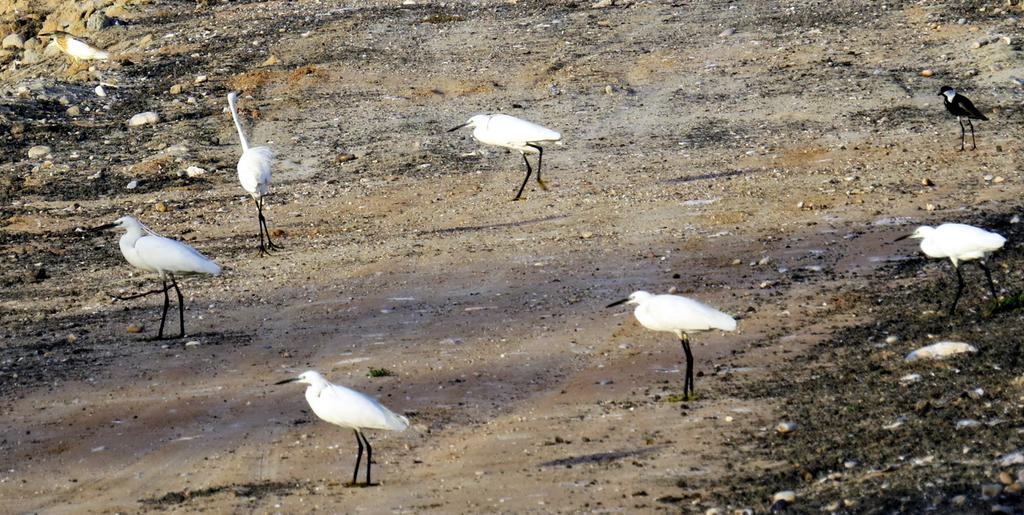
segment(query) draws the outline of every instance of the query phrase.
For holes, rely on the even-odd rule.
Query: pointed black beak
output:
[[[100,226],[89,229],[88,230],[93,232],[97,232],[117,227],[117,223],[109,223]]]
[[[469,122],[467,122],[447,130],[447,132],[453,132],[469,125]]]
[[[629,300],[628,298],[624,298],[624,299],[619,300],[612,303],[606,306],[606,308],[610,308],[621,305],[625,303]]]
[[[292,378],[284,380],[274,383],[276,385],[280,385],[289,383],[294,382],[299,380],[299,378],[295,377],[297,378]]]
[[[906,234],[894,240],[894,242],[898,242],[906,239],[912,236],[911,234]]]

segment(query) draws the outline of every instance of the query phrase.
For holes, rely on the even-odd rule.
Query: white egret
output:
[[[676,295],[655,295],[645,291],[636,291],[627,298],[607,305],[608,309],[622,304],[636,304],[634,315],[640,324],[650,330],[674,333],[680,339],[686,358],[686,367],[684,387],[684,396],[689,400],[694,391],[693,366],[693,357],[689,343],[689,335],[716,329],[727,331],[735,331],[736,321],[732,317],[696,300]]]
[[[366,429],[376,429],[396,431],[403,431],[409,426],[408,419],[389,410],[372,397],[357,391],[331,383],[318,372],[309,370],[296,377],[274,383],[279,385],[293,382],[306,383],[305,397],[314,413],[320,418],[329,423],[354,430],[358,446],[357,458],[353,474],[352,485],[356,484],[364,443],[366,448],[367,457],[366,468],[366,485],[371,485],[371,473],[372,449],[368,440],[362,431]]]
[[[93,229],[102,230],[117,227],[123,228],[127,232],[119,239],[119,247],[125,259],[133,266],[145,271],[157,274],[163,283],[162,289],[131,296],[118,298],[125,300],[163,292],[164,302],[160,326],[157,338],[162,340],[164,327],[169,306],[169,294],[168,279],[176,292],[179,307],[180,337],[185,336],[183,298],[176,279],[186,276],[199,274],[219,275],[222,269],[214,262],[191,247],[175,240],[161,236],[147,228],[138,220],[130,216],[124,216],[111,223]]]
[[[974,226],[955,223],[945,223],[937,227],[920,226],[911,234],[900,237],[896,241],[912,238],[921,240],[920,249],[927,257],[939,259],[949,258],[952,262],[958,283],[954,300],[948,312],[951,317],[966,286],[959,267],[960,262],[976,261],[986,276],[993,298],[998,298],[990,272],[984,261],[989,254],[1003,247],[1006,241],[1003,236]]]
[[[268,249],[272,250],[282,248],[272,242],[266,220],[263,213],[264,197],[268,194],[271,180],[271,167],[274,154],[269,147],[250,147],[239,117],[236,104],[237,92],[230,92],[228,96],[229,107],[238,133],[243,151],[237,165],[238,178],[242,186],[253,198],[258,211],[260,246],[260,255],[269,254]],[[267,245],[263,245],[265,233]]]
[[[522,155],[527,168],[526,176],[517,194],[513,200],[519,200],[532,172],[531,166],[526,156],[529,152],[538,154],[536,179],[542,190],[548,190],[542,178],[541,171],[543,148],[538,144],[548,142],[556,142],[561,140],[561,134],[555,131],[528,121],[504,114],[480,114],[472,117],[465,123],[448,130],[452,132],[464,127],[470,127],[474,129],[473,134],[474,138],[482,143],[511,149],[519,151]]]
[[[960,150],[964,151],[965,135],[965,128],[963,124],[965,118],[972,132],[972,150],[976,150],[976,142],[972,119],[989,120],[986,116],[978,110],[968,98],[960,94],[953,88],[949,86],[944,86],[940,88],[939,96],[943,97],[944,106],[949,113],[956,116],[961,128],[961,146]]]
[[[108,52],[95,47],[84,41],[62,31],[54,31],[38,34],[41,36],[49,36],[54,41],[61,51],[70,56],[75,60],[108,60],[110,56]]]

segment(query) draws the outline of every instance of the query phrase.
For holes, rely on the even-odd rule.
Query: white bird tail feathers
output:
[[[405,416],[399,415],[384,407],[386,418],[386,423],[389,429],[396,431],[402,431],[409,427],[409,421]]]
[[[243,149],[243,153],[249,149],[249,143],[242,127],[236,106],[237,92],[232,92],[228,94],[229,107],[240,139],[241,145]]]
[[[711,322],[712,327],[725,331],[734,331],[737,326],[736,320],[732,317],[722,312],[718,312]]]

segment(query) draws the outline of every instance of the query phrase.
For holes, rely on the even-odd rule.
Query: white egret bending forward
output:
[[[689,343],[689,335],[716,329],[727,331],[734,331],[737,323],[732,317],[696,300],[676,295],[656,295],[643,291],[636,291],[627,298],[607,305],[608,309],[625,303],[637,305],[634,314],[639,323],[649,330],[671,332],[680,339],[686,358],[686,367],[684,387],[684,397],[691,400],[694,390],[693,367],[693,357]]]
[[[939,259],[949,258],[952,262],[958,283],[954,300],[949,311],[949,316],[953,315],[959,300],[965,288],[965,283],[959,268],[959,263],[976,260],[979,266],[984,272],[994,301],[998,299],[990,271],[984,261],[989,254],[1003,247],[1006,241],[1003,236],[974,226],[954,223],[945,223],[937,227],[925,226],[919,227],[911,234],[900,237],[896,241],[912,238],[921,240],[920,249],[927,257]]]
[[[352,485],[356,484],[364,444],[367,452],[366,471],[366,485],[371,485],[372,448],[362,431],[366,429],[376,429],[402,431],[408,427],[409,422],[406,417],[396,414],[368,395],[342,386],[330,383],[318,372],[310,370],[297,377],[277,382],[278,385],[293,382],[308,384],[305,393],[306,399],[314,413],[326,422],[354,430],[358,446],[357,458],[353,474]]]
[[[482,143],[517,150],[522,154],[527,170],[526,176],[518,192],[513,200],[519,200],[530,177],[532,170],[526,154],[531,153],[538,153],[536,180],[542,189],[548,190],[541,176],[543,149],[538,143],[553,142],[561,140],[560,133],[542,126],[512,116],[501,114],[489,115],[483,114],[473,116],[465,123],[448,130],[449,133],[467,126],[474,128],[473,137]]]
[[[242,186],[254,199],[258,212],[260,247],[260,255],[269,254],[268,248],[272,250],[281,248],[271,241],[270,234],[263,212],[264,198],[268,193],[271,180],[271,167],[274,154],[269,147],[250,147],[242,126],[236,107],[237,93],[232,91],[228,96],[229,107],[238,133],[243,151],[237,165],[238,177]],[[266,235],[266,247],[264,243],[264,235]]]
[[[146,227],[138,220],[129,216],[124,216],[111,223],[95,228],[95,231],[118,227],[126,229],[126,233],[119,239],[119,247],[125,259],[136,268],[157,274],[163,283],[163,288],[132,296],[117,298],[125,300],[162,292],[165,296],[161,320],[157,338],[162,340],[169,304],[169,293],[168,279],[176,292],[179,309],[180,338],[185,335],[183,297],[176,280],[185,276],[198,274],[219,275],[222,269],[214,262],[191,247],[175,240],[158,235]]]

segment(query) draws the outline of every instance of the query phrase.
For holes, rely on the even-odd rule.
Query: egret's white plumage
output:
[[[936,227],[920,226],[911,234],[898,239],[912,238],[921,240],[920,249],[928,257],[938,259],[951,259],[958,281],[957,291],[949,312],[952,315],[965,287],[959,265],[963,262],[976,261],[985,274],[994,300],[997,296],[990,271],[984,261],[988,255],[1002,248],[1006,241],[1004,237],[996,233],[965,224],[945,223]]]
[[[560,141],[562,137],[560,133],[540,125],[505,114],[480,114],[472,117],[465,123],[449,130],[449,132],[465,127],[473,128],[473,137],[482,143],[517,150],[522,154],[527,168],[527,174],[522,186],[514,199],[518,200],[532,172],[530,164],[526,158],[526,154],[538,154],[537,175],[537,180],[542,189],[547,189],[541,177],[541,162],[543,154],[541,143],[554,142]]]
[[[269,193],[272,174],[271,170],[274,153],[270,148],[262,146],[256,147],[250,147],[239,117],[237,107],[237,92],[230,92],[228,96],[228,103],[243,151],[237,165],[238,178],[241,185],[253,198],[257,206],[260,232],[260,251],[261,255],[267,252],[263,241],[265,233],[270,249],[278,248],[271,240],[263,212],[264,196]]]
[[[410,423],[407,418],[393,412],[368,395],[342,386],[331,383],[318,372],[310,370],[303,373],[297,377],[278,382],[277,384],[296,382],[306,384],[305,397],[314,413],[322,420],[341,427],[353,429],[356,434],[359,449],[352,484],[356,483],[364,442],[367,449],[367,484],[370,484],[370,466],[372,458],[372,448],[362,431],[366,429],[376,429],[396,431],[404,431]]]
[[[732,331],[736,330],[736,322],[734,318],[710,306],[690,298],[674,295],[655,295],[645,291],[635,291],[627,298],[611,304],[607,307],[623,304],[636,304],[634,315],[639,323],[646,328],[654,331],[674,333],[680,340],[686,356],[687,364],[684,387],[684,395],[688,396],[693,390],[693,359],[689,344],[689,335],[712,330]]]
[[[166,282],[170,281],[178,296],[180,323],[180,336],[184,336],[183,297],[176,282],[178,278],[196,274],[219,275],[221,271],[220,266],[188,245],[159,235],[147,228],[138,220],[130,216],[125,216],[101,228],[119,227],[126,230],[119,240],[119,247],[126,261],[133,266],[142,270],[156,274],[163,283],[163,288],[149,293],[164,293],[164,304],[158,338],[161,338],[169,304],[168,286]]]

